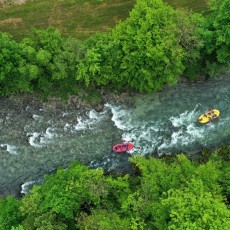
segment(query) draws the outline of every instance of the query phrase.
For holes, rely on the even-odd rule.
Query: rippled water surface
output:
[[[130,103],[119,105],[112,103],[105,104],[103,112],[98,112],[91,110],[57,109],[53,113],[43,107],[35,105],[32,101],[20,104],[15,100],[3,98],[0,102],[0,195],[13,194],[21,189],[22,184],[39,180],[45,174],[56,170],[59,166],[66,167],[73,161],[78,160],[93,167],[103,167],[107,172],[116,169],[121,170],[127,166],[127,155],[118,156],[110,152],[113,145],[124,140],[133,142],[136,147],[135,151],[144,155],[153,153],[162,154],[172,154],[182,152],[189,154],[194,154],[204,148],[215,148],[224,144],[230,144],[230,75],[228,74],[219,79],[201,83],[188,84],[184,83],[154,94],[130,98]],[[196,121],[200,114],[205,112],[210,108],[215,108],[220,110],[221,115],[219,119],[206,125],[201,125]]]

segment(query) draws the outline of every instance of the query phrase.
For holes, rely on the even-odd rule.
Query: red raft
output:
[[[134,148],[134,144],[133,144],[129,142],[124,142],[121,144],[117,144],[113,146],[113,151],[117,153],[127,152]]]

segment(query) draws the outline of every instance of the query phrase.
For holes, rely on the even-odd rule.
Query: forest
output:
[[[84,42],[72,37],[62,36],[59,30],[53,27],[45,29],[34,29],[30,36],[18,41],[6,33],[0,31],[0,84],[1,88],[0,95],[5,96],[21,93],[39,92],[44,98],[50,95],[62,97],[67,97],[80,91],[90,91],[94,92],[102,88],[112,91],[127,91],[147,93],[162,89],[164,85],[174,85],[182,75],[193,80],[200,76],[215,77],[219,73],[229,67],[229,0],[210,1],[209,13],[205,15],[194,13],[181,9],[175,9],[160,0],[145,1],[141,0],[136,2],[128,18],[120,23],[108,33],[96,33]]]
[[[162,230],[171,229],[192,229],[219,229],[228,230],[230,223],[229,215],[230,187],[230,166],[229,161],[230,147],[224,147],[211,154],[203,153],[202,157],[192,160],[182,154],[168,158],[156,159],[152,157],[146,158],[137,154],[130,158],[134,173],[130,175],[105,175],[102,169],[89,169],[80,163],[74,163],[67,169],[58,169],[56,173],[45,177],[45,184],[34,186],[27,195],[18,200],[12,197],[8,197],[0,200],[0,229],[23,230],[37,229],[42,230],[89,229],[101,230],[128,229],[132,230],[149,229],[158,229]]]
[[[132,92],[149,93],[160,90],[166,85],[173,86],[182,76],[193,82],[201,77],[213,78],[229,69],[230,57],[230,0],[211,0],[206,14],[196,13],[183,9],[176,9],[161,0],[137,0],[127,19],[120,22],[111,31],[104,33],[98,32],[83,41],[74,37],[63,35],[56,27],[49,27],[45,29],[34,28],[31,34],[19,40],[5,32],[0,32],[0,96],[8,96],[29,93],[38,93],[42,99],[52,96],[63,98],[82,92],[99,92],[102,88],[109,92]],[[199,159],[190,159],[181,153],[174,157],[158,159],[136,155],[129,158],[133,166],[133,175],[106,175],[102,169],[90,169],[86,166],[76,162],[66,169],[58,169],[56,173],[45,176],[45,182],[41,185],[34,186],[27,195],[17,199],[10,196],[0,200],[0,230],[34,230],[95,229],[99,230],[128,229],[132,230],[147,229],[176,229],[198,229],[228,229],[230,225],[229,201],[230,197],[230,167],[229,160],[230,148],[225,146],[209,154],[203,154]]]

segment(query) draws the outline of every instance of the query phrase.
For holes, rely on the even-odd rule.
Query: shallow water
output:
[[[217,80],[211,80],[207,82],[190,84],[183,83],[160,92],[149,95],[132,97],[128,104],[117,105],[113,103],[105,104],[103,111],[99,113],[93,110],[66,109],[58,109],[52,112],[31,102],[19,104],[14,100],[5,98],[0,100],[1,107],[0,114],[0,196],[14,195],[23,189],[23,194],[27,184],[41,179],[43,175],[51,172],[60,167],[66,167],[72,162],[77,160],[94,168],[102,166],[107,173],[114,170],[125,171],[130,169],[127,159],[128,155],[116,155],[110,151],[113,145],[124,140],[133,142],[136,147],[134,151],[143,154],[174,154],[182,152],[192,155],[204,148],[215,148],[225,144],[230,144],[230,108],[229,104],[230,96],[230,74],[226,74]],[[210,108],[220,109],[221,115],[219,119],[206,125],[199,125],[196,119]]]

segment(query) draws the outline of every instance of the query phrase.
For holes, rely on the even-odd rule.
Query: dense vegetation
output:
[[[119,24],[109,33],[99,33],[93,36],[83,43],[74,38],[65,38],[56,28],[35,29],[31,36],[26,38],[19,42],[6,33],[0,33],[0,77],[1,95],[39,91],[44,95],[53,94],[68,96],[68,94],[74,94],[82,90],[93,91],[102,87],[111,90],[128,90],[146,92],[160,89],[166,84],[175,84],[179,77],[183,75],[193,79],[200,74],[206,74],[214,77],[222,67],[229,67],[229,13],[230,8],[228,0],[219,1],[215,0],[211,1],[210,12],[207,17],[196,13],[190,13],[183,10],[176,10],[159,0],[152,0],[146,1],[138,0],[128,18]]]
[[[34,186],[30,192],[19,201],[11,197],[0,200],[0,229],[9,230],[30,230],[37,229],[41,230],[87,229],[103,230],[126,229],[134,230],[145,229],[160,229],[164,230],[171,229],[187,229],[191,230],[198,229],[219,229],[228,230],[230,223],[230,212],[228,208],[230,199],[230,166],[229,161],[230,147],[214,152],[206,161],[191,161],[183,155],[179,155],[174,158],[156,159],[151,157],[147,159],[138,155],[131,158],[136,175],[113,176],[105,175],[101,169],[89,169],[81,164],[75,163],[66,170],[60,169],[54,175],[46,176],[44,185]]]
[[[222,69],[229,67],[230,35],[229,21],[230,4],[228,0],[211,0],[208,14],[204,15],[173,8],[160,0],[138,0],[128,18],[116,26],[110,33],[98,33],[83,42],[71,37],[62,36],[57,28],[35,29],[28,37],[18,41],[6,33],[0,32],[0,95],[9,95],[20,93],[40,92],[44,96],[52,95],[67,96],[83,90],[94,91],[103,87],[109,90],[129,90],[141,92],[149,92],[160,89],[166,84],[172,85],[176,83],[181,75],[195,80],[201,74],[213,77]],[[230,148],[215,153],[205,162],[198,163],[190,161],[183,155],[178,155],[174,160],[147,158],[137,156],[130,159],[135,168],[136,176],[129,175],[114,177],[104,174],[102,170],[90,170],[85,166],[75,163],[66,170],[60,169],[54,175],[46,176],[44,184],[33,188],[28,195],[19,200],[9,197],[0,200],[0,229],[9,230],[28,230],[32,229],[47,230],[55,229],[59,230],[70,229],[129,229],[133,230],[138,229],[225,229],[229,228],[230,171],[229,160]]]

